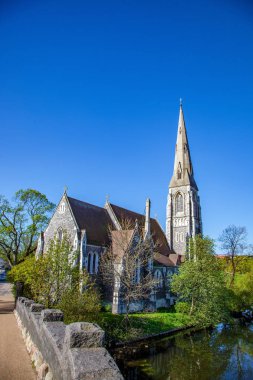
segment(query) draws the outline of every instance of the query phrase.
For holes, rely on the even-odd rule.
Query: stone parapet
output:
[[[82,322],[73,323],[69,325],[65,325],[63,321],[63,314],[60,310],[54,309],[45,309],[43,305],[37,303],[24,297],[19,297],[17,301],[15,312],[18,324],[21,330],[29,354],[38,374],[37,379],[43,380],[124,380],[115,362],[108,352],[103,346],[105,333],[98,325],[92,323]]]

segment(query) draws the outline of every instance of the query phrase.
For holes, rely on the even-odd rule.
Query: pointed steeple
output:
[[[180,99],[180,105],[178,127],[177,138],[175,155],[174,166],[174,170],[172,178],[170,183],[170,187],[175,187],[189,185],[193,187],[197,190],[197,186],[194,179],[192,162],[191,161],[190,151],[185,124],[182,103]]]

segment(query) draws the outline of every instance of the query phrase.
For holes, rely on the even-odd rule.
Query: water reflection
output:
[[[124,357],[118,353],[115,354],[116,359],[124,375],[126,380],[141,380],[145,379],[160,380],[193,380],[197,379],[204,380],[208,379],[237,380],[249,380],[253,379],[253,326],[230,326],[226,327],[221,325],[211,331],[203,331],[192,334],[179,335],[172,338],[165,338],[157,342],[153,342],[148,348],[146,352],[141,349],[138,355],[143,357],[136,359],[125,359],[126,352],[124,349]]]

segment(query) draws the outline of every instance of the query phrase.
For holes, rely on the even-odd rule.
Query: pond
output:
[[[214,380],[218,379],[227,380],[249,380],[253,379],[253,325],[243,326],[239,325],[229,326],[219,325],[215,329],[209,330],[203,330],[196,332],[185,332],[172,337],[164,338],[160,340],[147,342],[126,348],[117,349],[112,353],[120,369],[126,380],[194,380]]]

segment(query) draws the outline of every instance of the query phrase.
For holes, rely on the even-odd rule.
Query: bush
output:
[[[101,311],[104,312],[112,312],[112,304],[108,303],[104,304],[103,304],[101,308]]]
[[[180,313],[188,315],[190,312],[190,305],[188,303],[184,302],[178,302],[175,307],[177,313]]]
[[[80,292],[79,283],[77,285],[65,291],[57,307],[63,311],[64,315],[64,319],[65,323],[69,323],[81,321],[95,321],[99,313],[101,308],[100,301],[100,297],[98,292],[95,288],[93,284],[91,284],[85,288],[83,293]]]
[[[19,281],[23,283],[24,285],[23,291],[23,295],[28,298],[33,298],[32,283],[33,283],[35,267],[36,263],[35,258],[34,256],[30,256],[21,263],[17,265],[12,267],[12,269],[8,272],[7,279],[14,284],[13,291],[14,289],[14,296],[16,296],[16,290],[15,283]]]

